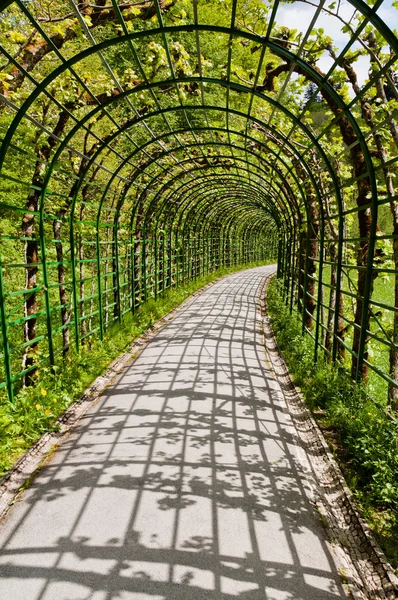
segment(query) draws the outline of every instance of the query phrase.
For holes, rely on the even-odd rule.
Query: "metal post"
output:
[[[2,258],[0,255],[0,311],[1,327],[3,343],[3,348],[6,383],[7,392],[10,402],[14,402],[14,395],[12,374],[11,357],[9,345],[8,328],[6,309],[6,298],[4,289],[3,272],[3,265]]]

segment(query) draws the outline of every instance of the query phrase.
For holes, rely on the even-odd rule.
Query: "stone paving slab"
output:
[[[280,385],[265,360],[259,312],[256,305],[264,276],[273,268],[263,267],[235,274],[219,281],[189,303],[153,338],[123,375],[82,418],[78,426],[9,511],[0,531],[0,597],[5,600],[183,600],[329,600],[346,597],[334,554],[312,500],[303,452]]]

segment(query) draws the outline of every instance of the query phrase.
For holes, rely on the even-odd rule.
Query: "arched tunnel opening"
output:
[[[398,219],[394,178],[397,172],[397,36],[392,28],[396,11],[390,2],[353,0],[345,3],[293,2],[162,0],[135,2],[99,1],[31,2],[1,2],[2,63],[0,85],[2,262],[0,288],[2,335],[1,386],[11,399],[25,385],[33,385],[40,365],[59,365],[71,350],[78,351],[150,299],[220,267],[275,261],[288,305],[300,312],[303,331],[313,337],[315,356],[344,364],[354,380],[363,381],[395,407],[398,395],[398,311],[397,307]]]
[[[10,600],[191,598],[196,600],[346,598],[396,598],[398,519],[398,195],[398,54],[397,0],[0,0],[0,566],[0,596]]]

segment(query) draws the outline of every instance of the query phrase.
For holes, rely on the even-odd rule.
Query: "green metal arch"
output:
[[[68,211],[74,310],[75,342],[79,341],[79,310],[77,294],[77,267],[79,260],[75,254],[76,228],[75,213],[77,205],[84,200],[81,190],[95,165],[111,152],[116,160],[98,188],[91,213],[95,214],[98,288],[98,301],[102,315],[101,226],[111,233],[111,256],[115,260],[116,280],[120,286],[119,246],[129,248],[132,303],[134,311],[134,262],[146,271],[134,254],[133,229],[142,217],[144,236],[153,235],[156,247],[161,222],[168,225],[170,237],[179,226],[188,238],[207,235],[206,228],[217,230],[219,248],[225,254],[232,232],[236,230],[244,237],[251,230],[279,226],[280,233],[278,270],[289,290],[291,307],[304,243],[300,237],[301,228],[306,228],[306,261],[308,257],[312,223],[307,193],[316,198],[319,224],[317,277],[322,283],[326,224],[330,216],[325,214],[326,194],[333,192],[337,208],[338,231],[336,297],[340,295],[345,213],[341,187],[332,156],[325,149],[325,136],[344,115],[352,128],[364,157],[366,172],[351,180],[354,185],[362,177],[367,178],[371,191],[368,208],[371,212],[370,230],[357,371],[364,354],[367,335],[366,327],[372,281],[375,273],[373,262],[375,248],[378,208],[377,180],[369,144],[362,127],[351,110],[393,64],[397,57],[392,57],[349,102],[345,102],[328,80],[338,65],[338,58],[324,77],[310,64],[271,38],[271,28],[262,36],[235,28],[236,0],[232,4],[231,27],[195,23],[175,26],[164,26],[161,10],[156,1],[156,9],[159,26],[128,34],[118,4],[111,0],[125,34],[93,45],[66,60],[54,45],[53,50],[62,63],[39,83],[26,69],[23,74],[35,88],[19,108],[5,136],[0,152],[0,170],[8,150],[13,147],[14,136],[30,108],[43,92],[50,99],[49,85],[65,72],[75,74],[83,89],[90,91],[72,68],[89,57],[128,42],[146,82],[127,90],[91,109],[80,119],[71,112],[74,124],[62,139],[57,140],[51,157],[43,167],[45,173],[41,190],[38,217],[40,251],[50,362],[54,363],[51,315],[50,283],[45,234],[49,219],[57,217],[46,211],[47,188],[54,174],[62,171],[61,157],[64,151],[83,131],[88,132],[93,119],[103,111],[117,128],[102,139],[94,130],[90,134],[98,143],[98,147],[74,182],[74,193]],[[306,109],[298,116],[282,103],[279,93],[275,98],[256,89],[263,59],[266,51],[289,63],[331,98],[340,111],[319,134],[314,134],[311,127],[300,120]],[[199,68],[199,76],[179,77],[173,67],[167,36],[185,33],[196,34],[198,54],[200,33],[214,33],[229,39],[227,78],[205,77]],[[151,37],[162,36],[171,78],[149,83],[133,45],[134,41],[145,40]],[[252,87],[231,80],[232,41],[239,39],[255,43],[263,48]],[[371,7],[361,0],[348,0],[366,18],[358,27],[341,53],[343,58],[368,23],[372,24],[398,55],[398,40],[377,13],[381,0]],[[283,114],[293,126],[287,134],[251,114],[255,98]],[[206,158],[205,151],[210,148],[218,151],[218,158],[234,162],[230,174],[220,165],[198,166],[192,151],[197,150]],[[226,89],[226,106],[214,106],[204,101],[203,88],[205,84]],[[184,105],[178,87],[189,83],[202,89],[202,102],[195,105]],[[158,108],[140,116],[130,100],[143,91],[150,94]],[[330,189],[321,190],[322,176],[313,172],[308,155],[313,150],[330,180]],[[172,86],[177,95],[172,106],[161,108],[156,92],[164,85]],[[135,112],[135,117],[122,122],[113,118],[112,109],[123,105],[124,100]],[[251,96],[247,110],[230,108],[231,91]],[[319,344],[322,285],[318,285],[315,325],[315,358]],[[250,123],[256,123],[276,139],[260,140],[249,134]],[[215,111],[226,116],[226,127],[210,127],[207,114]],[[204,114],[208,127],[191,125],[189,118],[198,110]],[[0,297],[0,314],[7,355],[7,315]],[[246,119],[246,125],[242,131],[230,129],[229,116]],[[134,128],[145,127],[150,139],[135,143]],[[338,311],[335,311],[333,331],[333,358],[336,359]],[[169,115],[184,117],[188,127],[170,126]],[[130,226],[128,238],[119,239],[121,217]],[[292,134],[296,128],[307,142],[299,151]],[[12,397],[12,373],[6,356],[7,387]],[[127,140],[133,148],[132,152],[120,150],[119,140]],[[224,133],[229,141],[211,141],[215,132]],[[32,21],[28,8],[18,1],[19,8]],[[158,116],[166,125],[161,132],[156,130]],[[118,316],[122,315],[120,292],[117,288]],[[216,186],[217,198],[212,202],[211,185]],[[271,23],[277,11],[278,1],[273,7]],[[160,145],[160,152],[153,153],[153,144]],[[11,2],[0,2],[1,9],[9,6]],[[177,144],[164,147],[173,137]],[[230,137],[241,137],[243,146]],[[9,57],[15,67],[19,64],[14,57]],[[47,40],[46,34],[38,25],[40,34]],[[58,99],[53,99],[57,107],[63,106]],[[306,177],[298,175],[299,165]],[[273,157],[262,156],[263,149]],[[255,149],[248,148],[248,142],[255,144]],[[230,148],[230,154],[224,153],[223,147]],[[149,126],[155,123],[155,135]],[[157,255],[155,247],[155,281]],[[186,143],[188,133],[193,139]],[[262,227],[254,222],[258,217]]]

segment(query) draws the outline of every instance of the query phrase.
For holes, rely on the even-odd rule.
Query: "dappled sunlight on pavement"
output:
[[[299,444],[278,383],[266,365],[256,302],[264,275],[273,268],[263,267],[232,275],[215,284],[187,305],[148,345],[120,379],[84,417],[82,422],[9,513],[1,533],[0,596],[6,600],[261,600],[329,600],[346,597],[319,518],[309,499]]]

